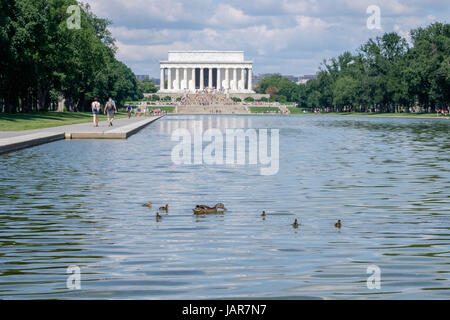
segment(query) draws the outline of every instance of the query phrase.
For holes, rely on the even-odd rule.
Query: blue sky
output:
[[[346,50],[354,52],[362,43],[385,32],[396,31],[407,38],[409,29],[424,26],[434,21],[449,22],[450,8],[448,0],[326,0],[322,1],[314,0],[234,0],[230,1],[196,0],[183,1],[171,0],[87,0],[96,15],[112,20],[113,24],[110,28],[117,41],[118,59],[124,62],[137,74],[148,74],[152,77],[159,77],[159,61],[167,58],[167,50],[243,50],[247,60],[254,60],[254,73],[277,73],[299,75],[315,73],[323,60],[336,56]],[[380,6],[382,30],[369,30],[365,24],[369,16],[365,11],[370,4]]]

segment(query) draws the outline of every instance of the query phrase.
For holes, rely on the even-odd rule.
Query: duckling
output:
[[[293,228],[298,228],[299,224],[297,219],[296,218],[293,224],[292,223]]]
[[[151,208],[152,204],[152,203],[150,200],[149,202],[142,205],[144,207],[146,207]]]
[[[266,215],[265,211],[262,211],[262,212],[261,216],[264,217],[266,217]]]
[[[158,213],[160,212],[156,212],[156,218],[157,220],[161,218],[163,217]]]
[[[168,204],[166,204],[166,205],[159,208],[159,210],[164,211],[166,211],[167,213],[168,209]]]
[[[223,212],[227,210],[224,205],[225,204],[219,203],[214,206],[215,207],[211,207],[204,205],[198,205],[193,209],[194,214],[202,214],[217,213],[219,212],[218,209],[222,209],[224,211],[220,211]]]
[[[337,224],[336,222],[334,226],[337,228],[341,228],[342,226],[341,220],[338,220]]]

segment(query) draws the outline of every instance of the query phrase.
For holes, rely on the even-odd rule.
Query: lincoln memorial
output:
[[[252,89],[252,61],[245,61],[243,51],[168,51],[168,60],[164,61],[160,61],[160,89],[159,93],[174,93],[197,92],[207,88],[214,89],[230,93],[255,93]],[[167,80],[167,89],[165,82]]]

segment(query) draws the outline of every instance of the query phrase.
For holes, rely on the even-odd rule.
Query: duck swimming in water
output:
[[[264,217],[266,217],[266,215],[265,211],[262,211],[262,212],[261,216]]]
[[[219,203],[217,203],[214,207],[210,207],[205,205],[197,205],[193,210],[194,214],[202,214],[217,213],[219,212],[218,209],[222,209],[224,210],[220,212],[222,212],[227,210],[224,205],[225,204]]]
[[[158,213],[160,212],[156,212],[156,216],[155,214],[157,220],[163,217]]]
[[[144,207],[146,207],[151,208],[152,204],[152,203],[150,200],[149,202],[142,205]]]
[[[336,229],[337,228],[341,228],[342,226],[341,220],[338,220],[337,224],[336,222],[335,224]]]
[[[159,210],[164,211],[166,211],[167,213],[168,209],[168,204],[166,204],[166,205],[159,208]]]
[[[296,218],[293,224],[292,223],[293,228],[298,228],[299,224],[297,219]]]

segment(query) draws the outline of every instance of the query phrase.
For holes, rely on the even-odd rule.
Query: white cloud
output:
[[[281,3],[281,7],[285,13],[292,14],[307,14],[318,13],[319,11],[319,5],[317,1],[315,0],[306,0],[298,1],[286,0],[282,0]]]
[[[243,11],[235,8],[230,5],[226,4],[219,4],[213,16],[210,17],[207,21],[208,24],[228,28],[234,26],[247,25],[257,22],[258,18],[246,15]]]
[[[170,50],[190,50],[194,49],[189,44],[182,42],[176,41],[172,43],[168,44],[154,45],[143,45],[127,44],[117,41],[116,45],[118,49],[117,54],[119,59],[126,61],[140,62],[148,60],[161,60],[167,57],[167,52]]]
[[[381,31],[366,29],[366,7],[374,4],[380,6],[382,27],[385,32],[395,31],[406,37],[410,29],[426,25],[435,20],[447,22],[450,11],[447,0],[359,0],[255,0],[251,1],[233,0],[216,2],[216,0],[87,0],[92,6],[93,10],[98,16],[111,19],[114,23],[110,29],[117,40],[118,58],[130,66],[135,73],[159,76],[159,60],[167,59],[167,51],[172,50],[196,49],[223,50],[244,50],[247,58],[255,61],[254,69],[258,72],[279,72],[289,74],[313,73],[323,59],[335,56],[346,50],[353,51],[370,37],[381,35]]]

